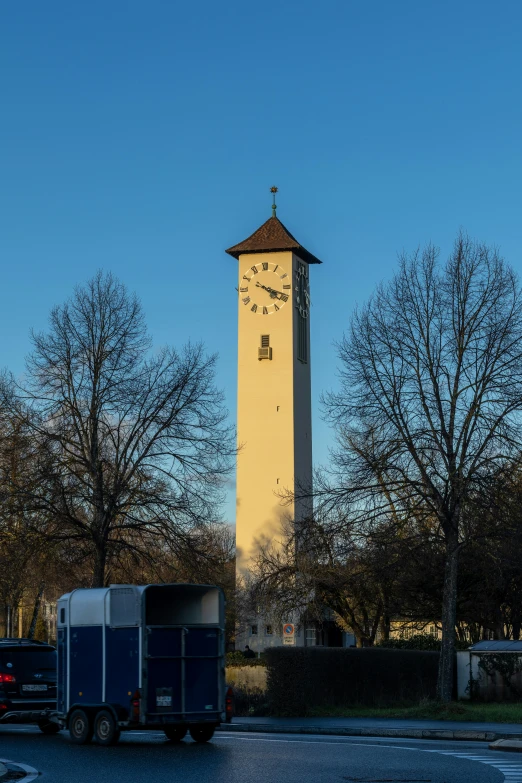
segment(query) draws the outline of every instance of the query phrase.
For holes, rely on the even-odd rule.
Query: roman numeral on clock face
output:
[[[291,285],[289,284],[285,284],[284,286],[283,284],[283,289],[291,289]]]
[[[251,269],[255,275],[256,274],[258,273],[258,270],[256,266],[255,265],[251,267]]]
[[[242,300],[245,305],[247,305],[250,301],[250,297],[244,297]]]
[[[258,308],[257,304],[253,304],[251,308],[251,311],[255,313],[255,311],[256,313]]]
[[[268,262],[264,262],[263,261],[262,266],[263,271],[267,271],[268,269]]]
[[[276,304],[274,304],[275,311],[279,311],[280,309],[280,307]]]
[[[284,294],[281,295],[281,299],[283,302],[287,302],[288,300],[288,295]]]
[[[279,279],[283,279],[285,278],[289,276],[287,275],[289,274],[285,273],[279,277],[281,278]]]
[[[268,314],[268,310],[266,306],[263,306],[263,314]]]
[[[246,292],[248,291],[248,287],[240,287],[240,292]]]
[[[251,281],[251,277],[250,279],[246,274],[244,276],[243,274],[243,279],[248,281],[249,282]]]

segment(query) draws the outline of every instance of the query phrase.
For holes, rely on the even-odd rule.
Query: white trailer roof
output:
[[[113,585],[105,588],[79,588],[61,598],[68,599],[69,607],[69,622],[71,626],[86,626],[110,624],[111,620],[111,594],[132,593],[135,605],[139,604],[139,599],[144,588],[140,586],[124,585]],[[140,617],[133,617],[129,625],[137,624]]]
[[[95,626],[128,627],[140,625],[144,621],[149,625],[220,624],[224,623],[224,601],[221,589],[211,585],[164,584],[143,586],[129,585],[113,585],[103,588],[79,588],[59,598],[58,625],[83,626]],[[143,595],[146,590],[146,598],[143,604]]]

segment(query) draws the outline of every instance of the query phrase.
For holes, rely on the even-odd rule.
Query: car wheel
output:
[[[99,745],[108,746],[116,744],[118,742],[120,735],[120,730],[112,712],[105,710],[101,710],[96,715],[94,721],[94,734],[95,740]]]
[[[38,724],[39,729],[46,735],[52,735],[57,734],[60,730],[59,724],[49,720],[41,721]]]
[[[214,736],[215,726],[199,725],[195,725],[189,727],[190,734],[193,740],[199,743],[203,743],[207,742]]]
[[[92,738],[93,730],[92,723],[88,715],[82,709],[76,709],[71,713],[69,720],[69,730],[71,741],[76,744],[86,744],[90,742]]]
[[[174,742],[178,742],[182,740],[186,735],[187,731],[186,727],[171,725],[167,725],[163,727],[166,737],[170,740]]]

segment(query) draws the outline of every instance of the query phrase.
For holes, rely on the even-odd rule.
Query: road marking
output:
[[[456,752],[438,751],[442,755],[450,755],[459,758],[476,761],[480,763],[486,764],[498,770],[504,775],[504,779],[512,783],[522,783],[522,763],[518,762],[501,759],[496,760],[488,756],[455,751]],[[432,750],[428,752],[437,752]]]
[[[23,778],[19,779],[19,783],[29,783],[35,780],[39,775],[38,771],[32,767],[22,763],[15,761],[4,759],[0,759],[0,762],[6,765],[10,764],[16,766],[27,773]]]
[[[349,744],[350,746],[387,748],[399,750],[432,753],[449,756],[465,760],[473,761],[491,766],[499,771],[509,783],[522,783],[522,763],[503,759],[495,759],[487,755],[470,752],[441,750],[422,747],[407,747],[400,745],[390,745],[383,743],[360,743],[350,742],[349,738],[339,737],[339,741],[325,741],[321,739],[314,740],[258,738],[254,737],[240,737],[235,734],[217,736],[215,739],[235,739],[245,741],[297,744],[315,744],[330,745]]]

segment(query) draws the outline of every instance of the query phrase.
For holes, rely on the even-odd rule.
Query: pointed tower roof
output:
[[[302,246],[274,214],[259,228],[253,234],[243,241],[227,249],[226,252],[237,259],[242,254],[251,254],[284,251],[293,251],[302,260],[310,264],[321,264],[320,260]]]

